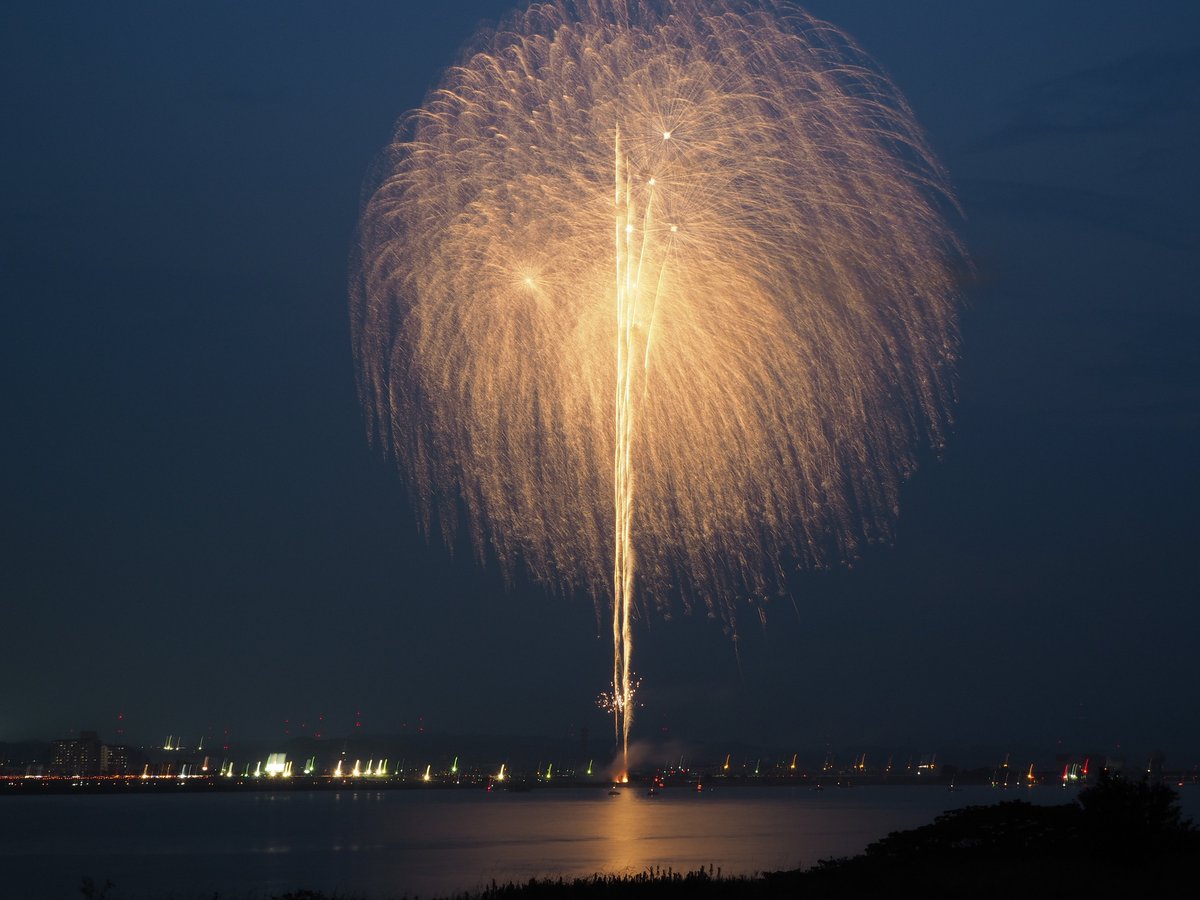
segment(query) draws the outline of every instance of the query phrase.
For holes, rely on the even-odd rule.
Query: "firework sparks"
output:
[[[636,706],[636,697],[641,685],[640,679],[631,673],[628,691],[623,689],[601,692],[596,699],[597,707],[618,718],[624,713],[627,706]]]
[[[614,723],[627,748],[633,707],[631,619],[653,608],[700,606],[735,630],[739,600],[760,604],[781,589],[788,561],[814,565],[853,556],[861,542],[887,538],[897,512],[899,483],[914,469],[916,446],[943,438],[957,341],[953,270],[960,251],[941,214],[950,197],[943,176],[898,92],[843,34],[786,3],[744,4],[726,0],[564,0],[530,7],[476,40],[421,107],[402,119],[363,213],[352,301],[353,332],[363,400],[374,436],[395,456],[419,502],[425,528],[450,537],[460,525],[511,574],[520,560],[533,576],[566,593],[583,588],[612,613]]]

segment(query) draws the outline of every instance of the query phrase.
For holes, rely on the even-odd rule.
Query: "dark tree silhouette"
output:
[[[1133,781],[1102,772],[1096,784],[1079,792],[1078,803],[1082,811],[1082,834],[1089,849],[1104,853],[1135,854],[1143,856],[1149,853],[1176,851],[1198,837],[1192,821],[1183,818],[1177,793],[1166,784],[1152,783],[1146,778]]]

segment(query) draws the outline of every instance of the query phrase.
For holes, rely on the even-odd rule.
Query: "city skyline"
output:
[[[390,735],[362,733],[320,738],[307,734],[261,740],[235,741],[228,735],[189,741],[177,734],[149,744],[88,730],[50,741],[0,743],[0,777],[9,779],[8,787],[20,789],[22,780],[121,779],[215,780],[226,786],[266,785],[271,778],[388,779],[392,785],[416,781],[475,785],[509,776],[550,781],[557,771],[558,784],[647,778],[649,773],[675,769],[739,779],[849,778],[899,783],[925,783],[962,776],[997,787],[1074,786],[1093,781],[1102,773],[1132,779],[1194,784],[1200,776],[1200,766],[1195,757],[1175,757],[1162,749],[1045,746],[1036,748],[1003,745],[966,752],[952,746],[949,754],[924,746],[792,748],[753,746],[738,742],[703,744],[676,740],[640,741],[633,747],[632,767],[626,772],[606,739],[595,741],[586,729],[580,733],[559,738],[441,734],[420,732]]]

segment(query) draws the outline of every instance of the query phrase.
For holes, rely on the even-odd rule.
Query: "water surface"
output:
[[[358,895],[374,900],[418,894],[426,898],[529,877],[641,872],[654,865],[683,871],[710,865],[728,875],[809,866],[823,858],[852,855],[891,831],[925,824],[947,809],[1020,797],[1038,803],[1062,803],[1074,797],[1054,788],[1014,791],[887,786],[817,791],[807,788],[726,788],[699,793],[678,787],[653,798],[628,788],[614,798],[601,789],[544,789],[522,794],[468,790],[361,790],[156,795],[0,797],[0,895],[55,900],[79,897],[82,876],[111,881],[122,900],[169,896],[180,898],[262,898],[300,888]]]

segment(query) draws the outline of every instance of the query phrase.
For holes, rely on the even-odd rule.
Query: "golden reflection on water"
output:
[[[700,867],[720,858],[733,835],[725,832],[724,826],[716,828],[711,816],[681,815],[680,803],[705,803],[705,797],[687,796],[679,789],[672,798],[645,796],[642,788],[627,787],[617,796],[612,796],[598,819],[598,857],[604,860],[603,871],[609,873],[638,873],[657,865],[688,869]],[[681,845],[695,848],[695,856],[684,861],[679,860]],[[708,827],[699,827],[702,820]]]
[[[645,832],[646,818],[644,804],[638,802],[631,789],[625,789],[617,796],[610,796],[603,813],[599,818],[605,871],[615,873],[629,871],[640,867],[640,858],[644,855],[645,847],[640,844],[647,836]]]

